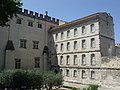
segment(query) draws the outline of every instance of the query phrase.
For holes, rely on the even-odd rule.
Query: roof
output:
[[[108,14],[105,12],[99,12],[101,13],[96,13],[82,18],[69,22],[62,25],[56,27],[50,30],[49,32],[55,31],[60,29],[67,28],[72,26],[77,25],[84,22],[89,21],[89,20],[99,18],[97,17],[101,14]]]

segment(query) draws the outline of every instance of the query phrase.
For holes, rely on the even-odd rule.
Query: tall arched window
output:
[[[77,41],[74,41],[74,50],[77,50],[78,48],[78,46]]]
[[[86,63],[86,55],[84,53],[82,56],[82,65],[85,65]]]
[[[95,32],[95,25],[93,24],[91,24],[91,32]]]
[[[86,47],[86,41],[84,40],[82,40],[82,49],[85,49]]]
[[[74,65],[77,65],[78,61],[77,59],[77,55],[74,55],[74,63],[73,61]]]
[[[65,38],[64,37],[64,33],[62,31],[61,33],[61,39]]]
[[[78,31],[76,27],[74,30],[74,36],[77,36],[78,35]]]
[[[71,37],[70,36],[70,30],[68,30],[67,33],[67,38]]]
[[[70,51],[70,42],[68,42],[67,45],[67,51]]]
[[[91,48],[95,48],[95,39],[93,37],[91,40]]]
[[[86,29],[84,25],[82,28],[82,34],[86,34]]]
[[[96,60],[95,59],[95,54],[91,54],[91,65],[95,65]]]
[[[70,58],[69,54],[66,58],[66,64],[69,65],[70,63]]]
[[[64,49],[63,42],[61,45],[61,51],[65,50]]]
[[[63,56],[61,56],[60,59],[60,65],[63,65]]]

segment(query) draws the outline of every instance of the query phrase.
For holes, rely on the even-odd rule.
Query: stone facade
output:
[[[86,87],[86,85],[93,84],[97,84],[97,85],[106,87],[109,86],[113,87],[116,86],[114,85],[119,86],[119,80],[120,76],[119,67],[120,58],[116,56],[116,50],[114,36],[114,30],[113,19],[111,15],[106,13],[98,13],[91,15],[74,21],[60,26],[52,29],[50,33],[53,37],[48,41],[52,44],[50,48],[51,56],[51,61],[54,61],[52,62],[54,69],[57,65],[53,65],[56,64],[57,62],[60,69],[60,70],[63,75],[65,80],[64,85],[79,87]],[[118,55],[119,51],[117,51]]]
[[[77,20],[70,22],[66,22],[53,18],[50,17],[46,11],[46,15],[39,14],[35,12],[35,13],[32,11],[28,12],[25,8],[23,12],[20,8],[21,14],[16,15],[18,16],[9,21],[10,26],[8,27],[0,27],[0,69],[20,69],[18,68],[25,69],[36,69],[45,70],[49,69],[58,70],[61,72],[64,77],[64,85],[79,87],[83,88],[90,84],[96,84],[105,88],[113,88],[108,90],[113,90],[115,85],[118,89],[120,85],[119,78],[120,80],[120,56],[119,58],[120,52],[120,46],[119,44],[115,45],[114,34],[114,28],[113,19],[111,15],[104,12],[98,13],[93,14]],[[104,89],[99,89],[102,90]]]

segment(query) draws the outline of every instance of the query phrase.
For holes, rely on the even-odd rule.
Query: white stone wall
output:
[[[0,68],[3,68],[4,62],[5,60],[5,69],[14,69],[15,67],[15,59],[21,59],[21,68],[26,69],[34,69],[35,65],[35,57],[40,57],[40,68],[38,69],[47,69],[47,61],[45,57],[43,57],[43,51],[45,44],[47,47],[48,43],[48,30],[52,27],[57,25],[46,21],[45,21],[38,19],[36,19],[32,17],[22,15],[18,15],[18,16],[13,18],[10,22],[10,28],[1,28],[0,31],[0,56],[1,56],[0,60],[2,65],[0,65]],[[8,39],[13,41],[13,43],[15,50],[13,51],[6,51],[6,56],[4,52]],[[20,39],[23,39],[27,40],[26,46],[26,50],[25,48],[20,48]],[[38,41],[39,43],[38,49],[33,49],[33,41]],[[17,18],[23,19],[22,20],[21,24],[16,24],[16,22]],[[33,23],[33,27],[29,26],[28,25],[28,21],[32,21]],[[42,24],[42,29],[37,27],[38,23]],[[8,30],[9,32],[9,37],[8,34]]]

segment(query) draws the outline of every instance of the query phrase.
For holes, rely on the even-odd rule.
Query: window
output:
[[[35,68],[40,68],[40,57],[35,57]]]
[[[95,71],[91,71],[91,79],[95,79]]]
[[[91,65],[95,65],[95,54],[91,54]]]
[[[67,38],[71,37],[70,36],[70,30],[68,30],[67,33]]]
[[[91,48],[95,48],[95,39],[93,37],[91,40]]]
[[[60,69],[60,72],[63,76],[63,71],[64,70]]]
[[[58,34],[56,32],[55,37],[56,41],[58,38]]]
[[[85,49],[86,47],[86,41],[84,40],[82,40],[82,49]]]
[[[93,24],[91,24],[91,32],[95,32],[95,25]]]
[[[61,51],[63,51],[64,50],[63,43],[61,45]]]
[[[74,31],[74,36],[77,36],[78,34],[77,28],[75,28]]]
[[[38,46],[39,42],[37,41],[33,41],[33,49],[38,49],[38,48],[39,44]]]
[[[42,30],[42,24],[38,23],[38,28],[41,28]]]
[[[61,56],[60,59],[60,65],[63,65],[63,56]]]
[[[21,39],[20,42],[20,48],[26,48],[26,44],[27,40]]]
[[[74,70],[73,73],[73,77],[77,77],[77,70]]]
[[[85,79],[86,77],[86,75],[85,70],[82,70],[82,79]]]
[[[21,24],[22,20],[19,18],[18,17],[16,23],[19,24]]]
[[[66,70],[66,76],[69,77],[70,75],[69,70]]]
[[[32,21],[28,21],[28,26],[34,27],[33,26],[33,22]]]
[[[21,67],[21,59],[15,59],[15,69],[20,69]]]
[[[70,51],[70,43],[68,41],[67,46],[67,51]]]
[[[77,65],[78,61],[77,60],[77,55],[74,55],[74,65]]]
[[[84,53],[82,56],[82,65],[85,65],[86,63],[86,57]]]
[[[65,57],[68,58],[66,60],[66,64],[69,65],[70,63],[70,56]]]
[[[61,33],[61,39],[65,38],[64,37],[64,33],[62,31]]]
[[[74,41],[74,50],[77,50],[78,48],[77,41]]]
[[[82,34],[86,34],[86,30],[84,25],[82,28]]]
[[[55,48],[57,52],[58,50],[58,45],[56,43]]]

